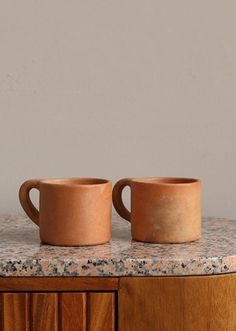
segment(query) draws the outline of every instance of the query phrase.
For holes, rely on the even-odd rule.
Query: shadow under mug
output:
[[[19,192],[19,197],[21,205],[26,213],[33,222],[39,226],[40,230],[40,238],[42,242],[53,245],[71,246],[103,244],[110,240],[111,226],[112,194],[112,183],[106,179],[90,178],[68,178],[64,179],[43,179],[45,180],[32,179],[25,182],[21,185]],[[34,188],[38,189],[40,194],[39,197],[39,212],[30,200],[30,190]]]
[[[134,240],[153,243],[181,243],[193,241],[199,239],[201,235],[201,181],[197,179],[187,178],[155,177],[151,178],[127,178],[119,180],[115,185],[113,189],[113,204],[119,215],[131,223],[131,233]],[[122,192],[125,186],[129,186],[131,190],[131,213],[125,206],[122,200]]]

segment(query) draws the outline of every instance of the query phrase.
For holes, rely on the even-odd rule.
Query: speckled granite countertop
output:
[[[47,276],[155,276],[178,275],[204,275],[236,272],[236,221],[223,219],[208,218],[203,220],[203,229],[202,238],[198,241],[186,244],[149,244],[132,241],[130,235],[130,224],[117,216],[113,217],[112,241],[104,245],[85,247],[59,247],[40,244],[38,229],[26,216],[0,216],[0,277],[17,276],[34,276],[38,277]]]

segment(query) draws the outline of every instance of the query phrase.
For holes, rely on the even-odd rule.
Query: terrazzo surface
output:
[[[146,276],[201,275],[220,274],[236,272],[236,221],[232,220],[211,218],[203,219],[202,238],[195,242],[183,244],[150,244],[132,241],[130,234],[130,224],[116,215],[113,216],[112,240],[104,245],[85,247],[59,247],[40,244],[38,227],[25,216],[1,215],[0,220],[0,277],[21,276],[33,276],[37,277],[50,276]]]

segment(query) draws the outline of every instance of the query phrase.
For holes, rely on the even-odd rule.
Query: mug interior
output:
[[[60,178],[58,179],[45,179],[40,181],[41,183],[46,184],[60,185],[73,186],[82,186],[99,185],[109,183],[109,181],[105,179],[95,178]]]
[[[199,182],[199,179],[189,178],[170,177],[155,177],[151,178],[146,178],[134,179],[134,181],[138,182],[154,184],[173,185],[180,184],[190,184],[194,183]]]

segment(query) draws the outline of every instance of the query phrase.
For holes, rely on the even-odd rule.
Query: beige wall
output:
[[[2,0],[0,14],[0,149],[1,155],[0,190],[0,212],[20,212],[17,194],[20,183],[30,177],[95,176],[106,177],[115,180],[127,176],[192,176],[202,178],[204,185],[204,215],[236,217],[236,44],[236,1],[144,1],[132,0],[120,1],[51,1]]]

